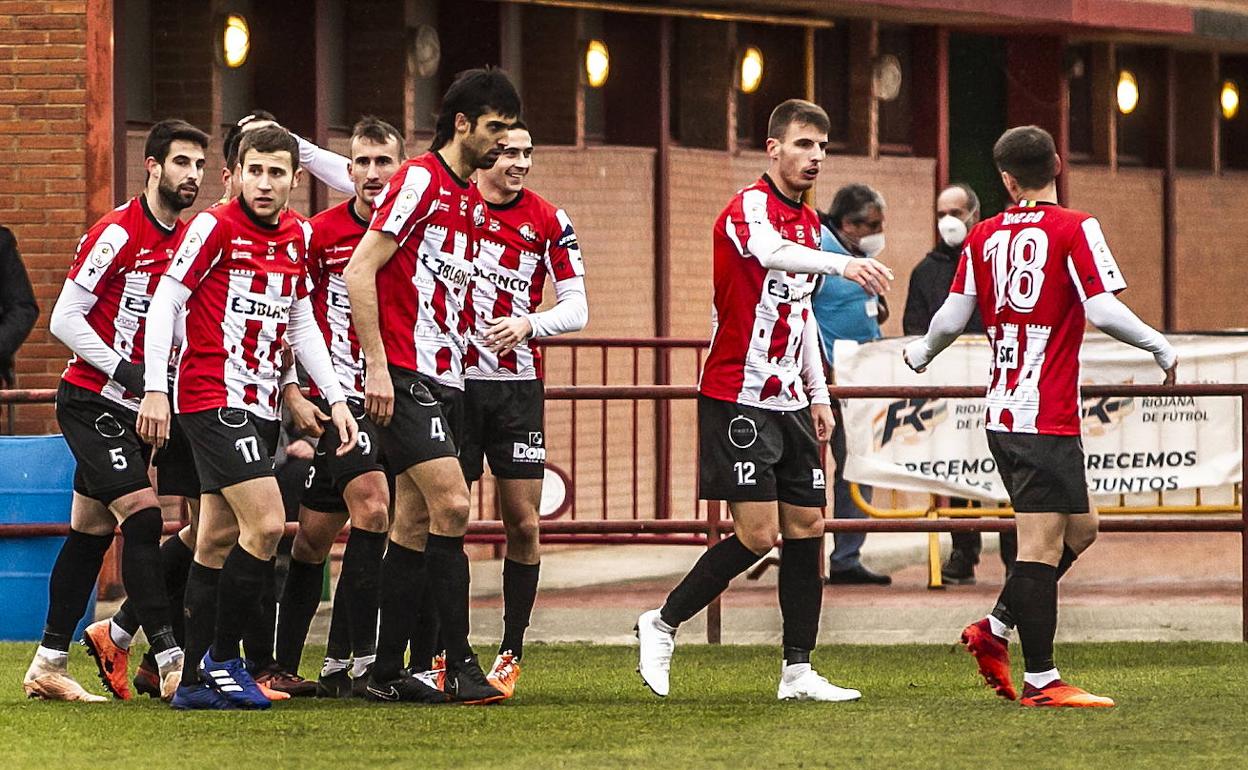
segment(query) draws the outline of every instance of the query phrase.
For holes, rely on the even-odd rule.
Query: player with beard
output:
[[[304,493],[277,625],[277,663],[280,671],[269,685],[297,695],[318,693],[318,684],[304,681],[297,673],[308,630],[319,603],[325,562],[335,538],[349,519],[351,525],[334,602],[338,625],[347,627],[346,644],[331,636],[319,682],[319,694],[336,697],[352,695],[353,678],[361,691],[375,655],[380,572],[389,521],[390,496],[375,426],[363,410],[364,358],[351,321],[351,309],[343,274],[361,237],[367,232],[374,200],[398,169],[404,157],[404,141],[396,128],[373,117],[357,122],[350,141],[351,155],[345,165],[354,183],[354,197],[313,217],[309,262],[312,304],[349,405],[359,425],[359,443],[351,453],[338,457],[332,450],[340,443],[335,431],[321,429],[328,407],[315,384],[310,388],[312,400],[305,399],[296,383],[283,388],[284,401],[303,433],[320,439]]]
[[[356,445],[356,425],[349,412],[307,295],[307,225],[285,211],[297,167],[297,146],[286,130],[271,125],[243,135],[235,174],[242,175],[243,194],[226,205],[201,213],[189,226],[153,299],[145,353],[151,362],[168,360],[175,321],[186,306],[186,338],[175,389],[178,411],[183,420],[199,472],[203,502],[195,556],[187,586],[187,663],[172,705],[180,709],[269,708],[270,702],[247,671],[238,646],[244,630],[258,616],[261,591],[284,524],[284,511],[273,472],[282,345],[287,342],[331,403],[331,418],[343,441],[336,451],[344,455]],[[169,406],[165,373],[148,370],[138,424],[138,433],[159,446],[168,438]]]
[[[171,697],[179,682],[183,651],[174,637],[161,575],[160,541],[163,524],[160,507],[147,475],[149,452],[136,429],[138,399],[143,390],[145,321],[153,293],[186,226],[178,217],[197,197],[209,136],[181,120],[165,120],[154,125],[145,140],[145,192],[103,217],[84,235],[51,318],[50,331],[74,352],[56,396],[57,419],[78,464],[75,477],[70,533],[59,554],[49,584],[50,605],[43,639],[22,684],[28,696],[57,700],[104,701],[86,691],[67,674],[68,647],[74,628],[84,613],[117,522],[125,539],[121,574],[136,617],[145,628],[157,663],[161,695]],[[118,699],[132,698],[127,679],[128,650],[132,635],[105,620],[88,626],[83,642],[98,664],[102,684]]]
[[[469,484],[481,478],[485,458],[495,478],[507,540],[507,553],[503,566],[504,635],[487,679],[510,698],[520,673],[524,636],[536,598],[540,557],[538,531],[546,449],[544,438],[544,393],[541,356],[534,339],[582,330],[589,321],[583,263],[574,228],[566,212],[524,187],[532,163],[533,143],[528,129],[518,122],[508,133],[502,153],[494,166],[477,173],[478,186],[486,203],[485,224],[476,228],[479,245],[472,299],[474,328],[465,360],[465,427],[460,446],[460,461]],[[550,310],[538,311],[547,277],[553,281],[557,303]]]
[[[379,427],[388,465],[397,476],[395,516],[383,565],[377,657],[366,689],[371,698],[389,701],[442,702],[448,697],[464,702],[490,702],[504,694],[489,684],[468,642],[468,561],[463,545],[469,511],[468,489],[456,455],[463,417],[463,357],[467,349],[476,226],[484,223],[485,207],[469,175],[495,164],[508,130],[520,114],[520,99],[507,76],[495,68],[461,72],[444,96],[431,151],[405,162],[376,200],[370,230],[361,240],[345,272],[356,331],[366,360],[365,409]],[[447,654],[445,693],[403,673],[404,653],[411,631],[411,613],[419,604],[427,579],[436,603]]]

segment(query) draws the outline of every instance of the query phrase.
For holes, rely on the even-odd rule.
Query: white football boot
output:
[[[675,645],[675,631],[660,619],[660,611],[656,609],[642,614],[638,619],[635,629],[639,644],[639,661],[637,670],[643,681],[656,696],[665,697],[669,692],[669,678],[671,659]]]
[[[778,700],[804,700],[828,702],[843,702],[861,699],[861,692],[855,689],[844,688],[831,684],[827,679],[819,674],[808,664],[784,665],[777,693]]]

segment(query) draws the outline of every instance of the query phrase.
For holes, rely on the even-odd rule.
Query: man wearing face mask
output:
[[[942,190],[937,199],[936,212],[939,241],[912,272],[903,317],[903,332],[907,335],[925,335],[932,317],[948,296],[962,246],[968,231],[980,220],[980,205],[976,193],[966,184],[954,183]],[[977,532],[952,533],[952,549],[949,559],[942,567],[942,582],[954,585],[973,585],[982,545],[981,535]],[[1001,555],[1007,569],[1012,567],[1016,545],[1014,533],[1002,533]],[[963,333],[983,334],[984,327],[977,308]],[[967,501],[955,498],[949,502],[954,507],[965,505]]]
[[[889,311],[883,297],[869,292],[858,284],[838,276],[830,275],[825,277],[813,297],[812,309],[818,324],[828,363],[833,361],[833,348],[836,340],[851,340],[861,343],[881,338],[880,324],[887,320]],[[855,257],[875,258],[883,251],[885,202],[878,192],[863,184],[850,184],[838,190],[827,213],[821,217],[823,226],[821,246],[824,251]],[[836,533],[826,582],[830,584],[891,584],[891,577],[871,571],[861,563],[860,552],[866,533]],[[835,518],[865,518],[867,514],[854,503],[842,471],[846,457],[846,442],[841,420],[837,419],[830,443],[835,463],[833,504]],[[861,485],[860,490],[865,500],[870,501],[872,489]]]

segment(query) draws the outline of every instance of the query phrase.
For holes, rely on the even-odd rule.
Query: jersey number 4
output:
[[[1041,228],[1029,227],[1014,233],[1008,230],[997,230],[985,241],[984,252],[985,259],[990,262],[994,281],[996,310],[1008,306],[1019,313],[1029,313],[1034,309],[1039,299],[1045,276],[1044,269],[1047,262],[1049,241],[1047,235]]]

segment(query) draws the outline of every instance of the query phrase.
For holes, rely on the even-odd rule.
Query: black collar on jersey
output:
[[[262,221],[248,205],[245,200],[241,192],[237,199],[242,210],[253,223],[261,228],[269,230],[277,230],[280,225],[280,212],[279,215],[279,221],[275,223],[269,223]]]
[[[488,208],[494,211],[504,211],[515,207],[520,203],[524,196],[525,191],[522,188],[511,200],[500,204],[496,204],[486,201],[486,204]]]
[[[355,205],[357,199],[354,195],[346,204],[351,216],[356,223],[366,228],[370,225],[370,221],[366,219],[362,219],[358,214]]]
[[[782,193],[768,174],[764,173],[761,179],[765,180],[775,195],[783,202],[792,208],[800,210],[804,204],[799,200],[795,200]]]
[[[161,231],[167,234],[172,234],[177,226],[168,226],[161,222],[152,212],[146,198],[145,193],[138,196],[144,213],[151,223]]]
[[[433,151],[433,153],[437,159],[458,186],[465,189],[469,187],[469,183],[461,178],[449,165],[441,155],[440,152]]]

